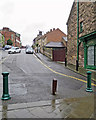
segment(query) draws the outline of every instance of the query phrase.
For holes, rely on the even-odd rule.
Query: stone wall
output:
[[[96,3],[94,2],[95,3],[89,2],[79,2],[79,37],[83,36],[90,33],[94,31],[96,31],[96,10],[95,6],[96,8]],[[77,54],[77,4],[78,3],[74,2],[67,22],[67,33],[68,37],[67,40],[68,38],[67,47],[67,59],[68,63],[72,64],[76,64]],[[82,42],[79,47],[79,64],[82,66],[84,66],[84,48]],[[80,22],[83,22],[83,30],[80,34]]]
[[[68,39],[67,44],[67,59],[68,63],[75,64],[76,58],[77,44],[77,40],[76,42],[77,38],[77,34],[76,32],[77,26],[77,21],[76,23],[77,19],[76,4],[74,3],[72,7],[72,9],[68,20],[67,27],[67,41]]]
[[[96,31],[96,2],[82,2],[84,3],[80,2],[79,5],[79,22],[81,22],[82,20],[83,24],[83,32],[79,34],[79,37],[83,36],[90,33],[94,31]]]

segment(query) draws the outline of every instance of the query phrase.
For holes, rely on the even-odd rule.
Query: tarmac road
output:
[[[68,76],[63,76],[55,73],[53,72],[42,64],[34,54],[25,54],[25,52],[23,49],[22,52],[19,54],[10,54],[7,59],[3,62],[2,67],[2,71],[4,72],[6,71],[10,73],[9,76],[9,90],[11,98],[8,102],[10,104],[20,103],[33,102],[44,100],[49,100],[58,99],[83,97],[91,95],[95,93],[90,93],[86,92],[86,83],[80,81],[73,78],[67,77],[69,76],[73,76],[79,79],[79,78],[85,80],[86,80],[86,78],[65,68],[64,66],[55,62],[53,62],[47,59],[44,60],[46,60],[44,64],[56,71],[63,74],[65,74]],[[57,92],[55,96],[52,95],[52,82],[53,78],[56,78],[58,82],[57,87]],[[2,85],[0,85],[0,93],[2,96]],[[94,90],[94,88],[92,85],[92,89]],[[1,102],[0,100],[0,104],[2,104]],[[1,81],[0,83],[2,83]]]

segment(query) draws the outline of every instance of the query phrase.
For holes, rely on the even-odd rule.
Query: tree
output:
[[[14,43],[10,40],[11,39],[7,40],[7,45],[12,45]]]

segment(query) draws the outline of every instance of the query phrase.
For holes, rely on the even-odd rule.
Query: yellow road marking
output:
[[[61,73],[57,72],[49,67],[41,61],[38,59],[40,62],[42,64],[47,68],[54,73],[58,74],[59,75],[68,77],[74,79],[78,80],[82,82],[86,83],[88,82],[82,79],[77,78],[73,76],[71,76]],[[96,84],[92,83],[91,84],[92,86],[96,86]]]

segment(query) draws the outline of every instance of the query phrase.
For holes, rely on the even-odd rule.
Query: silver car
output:
[[[15,53],[20,53],[21,51],[22,50],[18,47],[12,47],[12,48],[8,50],[8,54]]]
[[[29,48],[26,48],[25,52],[26,52],[27,55],[29,52],[29,54],[33,54],[34,52],[34,51],[31,47],[27,47]]]

